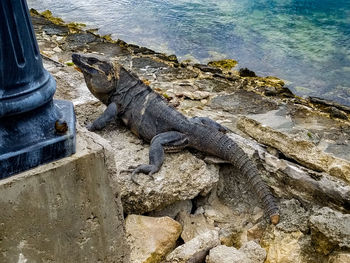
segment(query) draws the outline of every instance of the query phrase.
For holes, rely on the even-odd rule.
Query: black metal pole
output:
[[[0,179],[5,177],[60,158],[68,156],[75,152],[75,117],[72,102],[52,100],[56,89],[55,79],[43,68],[41,57],[31,22],[27,5],[25,0],[0,0],[0,7]]]

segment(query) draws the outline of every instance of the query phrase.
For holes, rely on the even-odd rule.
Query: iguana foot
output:
[[[153,176],[151,176],[159,170],[156,166],[152,165],[148,165],[142,164],[141,165],[135,166],[129,166],[128,169],[120,171],[121,173],[124,172],[131,172],[131,181],[136,184],[139,185],[141,185],[136,181],[137,174],[142,173],[146,174],[147,175],[153,180],[154,180]]]
[[[150,176],[155,173],[158,172],[159,168],[154,165],[150,165],[142,164],[140,165],[138,165],[132,172],[132,176],[139,173],[143,173],[148,175]]]

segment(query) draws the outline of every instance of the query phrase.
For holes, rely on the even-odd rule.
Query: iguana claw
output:
[[[146,174],[150,176],[155,173],[159,170],[155,165],[148,165],[142,164],[138,166],[133,170],[132,175],[139,174],[137,173],[142,173]]]
[[[136,178],[136,175],[140,173],[143,173],[147,175],[153,180],[154,180],[153,176],[152,175],[158,171],[157,167],[153,165],[149,165],[141,164],[142,165],[134,166],[129,166],[128,169],[119,171],[122,172],[131,172],[131,181],[138,185],[141,185],[137,182]]]

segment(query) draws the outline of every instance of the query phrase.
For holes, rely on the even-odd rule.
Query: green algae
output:
[[[62,21],[64,20],[58,17],[55,17],[53,16],[51,11],[50,10],[46,10],[44,11],[40,14],[48,20],[57,25],[65,25],[64,21]]]
[[[230,59],[222,59],[224,60],[210,61],[208,64],[208,66],[210,66],[218,68],[225,70],[230,70],[235,67],[238,63],[236,60]]]
[[[255,80],[257,85],[260,86],[268,86],[272,87],[281,88],[285,86],[285,82],[282,80],[276,77],[272,76],[269,76],[265,77],[250,77]]]
[[[40,16],[46,19],[56,25],[63,26],[67,27],[69,29],[70,33],[77,33],[82,31],[86,26],[86,24],[82,23],[75,22],[65,23],[64,20],[58,17],[54,17],[51,11],[50,10],[46,10],[42,12],[41,13],[34,9],[30,9],[30,14],[33,16]]]

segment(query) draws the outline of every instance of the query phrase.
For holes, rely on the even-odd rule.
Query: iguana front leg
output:
[[[89,131],[101,130],[102,129],[111,121],[117,116],[117,107],[116,103],[112,102],[113,103],[109,104],[105,111],[94,121],[86,126]]]
[[[207,117],[198,117],[196,116],[190,119],[191,122],[201,124],[212,127],[216,129],[221,132],[226,133],[230,131],[229,129],[223,126],[217,122]]]
[[[164,160],[164,152],[173,152],[181,150],[185,148],[188,144],[188,139],[186,135],[176,131],[170,131],[163,133],[159,134],[154,137],[151,142],[149,154],[149,165],[143,164],[138,166],[133,170],[132,175],[132,181],[136,183],[134,176],[139,173],[144,173],[150,175],[150,176],[155,173],[158,172],[162,165]]]

